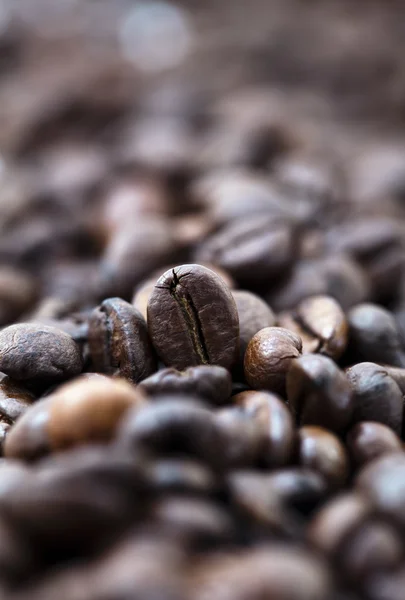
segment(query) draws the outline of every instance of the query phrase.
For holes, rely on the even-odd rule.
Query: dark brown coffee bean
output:
[[[386,370],[388,374],[397,384],[401,391],[404,396],[405,394],[405,368],[391,367],[393,366],[388,365],[384,364],[386,365],[383,365],[384,369]]]
[[[223,468],[224,458],[224,436],[215,418],[214,414],[201,403],[188,396],[182,398],[178,396],[168,397],[157,397],[156,402],[145,407],[140,412],[136,409],[128,413],[118,432],[118,438],[123,447],[129,448],[133,453],[147,452],[153,455],[181,455],[194,457],[209,465],[216,470]]]
[[[403,559],[404,553],[404,547],[401,538],[400,532],[392,525],[383,521],[374,519],[361,525],[361,527],[355,530],[343,546],[341,552],[339,559],[340,568],[357,586],[361,583],[369,576],[379,572],[390,572],[399,567]]]
[[[230,373],[225,368],[214,365],[200,365],[196,367],[190,367],[182,372],[172,368],[163,369],[139,383],[139,388],[143,390],[147,394],[151,396],[162,394],[188,394],[197,396],[215,405],[225,404],[229,400],[232,389],[232,381]]]
[[[332,556],[336,556],[343,546],[344,542],[349,539],[354,529],[359,527],[369,516],[373,511],[372,506],[365,496],[352,492],[339,495],[332,499],[315,514],[308,528],[308,537],[311,543],[312,543],[323,552]]]
[[[261,432],[261,449],[259,455],[260,462],[266,466],[282,466],[289,463],[292,457],[295,441],[295,434],[293,422],[291,414],[287,407],[278,397],[273,394],[264,392],[246,391],[233,396],[233,400],[237,405],[241,407],[246,415],[257,423]]]
[[[299,429],[298,434],[298,460],[300,465],[313,469],[323,475],[332,488],[339,488],[343,486],[349,474],[349,466],[348,457],[344,446],[337,437],[325,429],[313,426],[307,426]]]
[[[248,291],[242,290],[236,290],[232,293],[237,307],[239,319],[240,337],[240,356],[239,361],[241,370],[243,370],[243,363],[246,350],[250,341],[257,332],[266,327],[273,327],[276,323],[276,319],[274,314],[270,307],[258,296]]]
[[[357,479],[356,486],[359,491],[367,496],[370,501],[382,514],[386,515],[403,528],[405,524],[405,456],[403,452],[385,455],[369,463],[361,470]]]
[[[295,509],[304,511],[305,513],[317,506],[320,502],[324,500],[328,491],[328,484],[324,476],[320,472],[310,468],[302,467],[285,467],[285,468],[277,470],[267,476],[269,485],[272,485],[277,495],[284,506],[288,506]]]
[[[13,424],[26,410],[35,400],[35,396],[22,386],[8,377],[4,377],[0,383],[0,414],[2,419]]]
[[[301,328],[307,335],[301,336],[303,340],[303,354],[307,351],[326,355],[336,360],[341,356],[346,347],[348,339],[348,324],[343,311],[339,304],[332,298],[328,296],[313,296],[302,301],[297,307],[294,312],[294,319],[298,326],[296,333],[300,335]]]
[[[176,246],[174,238],[166,219],[154,217],[145,217],[119,229],[111,239],[105,250],[100,266],[100,285],[105,296],[117,295],[126,299],[130,298],[135,285],[139,284],[151,271],[165,264],[173,258],[176,251]]]
[[[382,423],[393,429],[399,435],[401,434],[403,418],[403,396],[401,391],[396,383],[388,374],[386,370],[382,367],[373,363],[366,362],[357,364],[346,371],[347,377],[352,387],[354,396],[354,403],[353,422],[366,421],[374,421]]]
[[[211,546],[215,548],[220,547],[222,543],[229,542],[234,536],[234,526],[231,515],[226,512],[224,508],[207,499],[169,495],[158,500],[151,508],[151,520],[163,533],[171,535],[180,540],[187,547],[200,547],[204,548]]]
[[[263,443],[262,427],[237,406],[222,409],[216,413],[216,421],[219,428],[224,439],[224,444],[222,452],[223,458],[228,467],[239,467],[253,465],[260,460]]]
[[[297,233],[290,222],[277,220],[262,215],[235,220],[203,243],[196,255],[197,262],[205,261],[217,264],[229,272],[240,285],[252,285],[270,281],[287,270],[293,263],[296,255]]]
[[[163,362],[180,370],[200,364],[216,364],[229,369],[238,360],[239,346],[239,327],[237,309],[231,294],[223,281],[212,271],[199,265],[183,265],[165,273],[158,281],[148,303],[148,327],[153,344]]]
[[[7,582],[11,584],[15,584],[33,574],[38,566],[39,561],[36,555],[35,550],[20,532],[3,518],[0,521],[0,579],[1,585]]]
[[[354,407],[352,390],[350,384],[345,375],[330,358],[317,355],[307,354],[292,361],[287,375],[286,386],[289,405],[295,416],[297,423],[301,425],[318,425],[339,432],[345,430],[351,421]]]
[[[39,380],[56,381],[65,379],[79,374],[82,369],[82,359],[79,348],[70,336],[55,328],[27,323],[10,326],[0,332],[0,370],[16,380]]]
[[[156,369],[156,362],[152,345],[150,341],[146,324],[141,314],[130,304],[119,298],[112,298],[103,301],[92,313],[89,320],[89,347],[93,366],[95,370],[110,375],[124,378],[135,383],[144,379],[153,373]]]
[[[149,484],[157,494],[173,493],[178,494],[183,493],[189,495],[211,495],[218,491],[219,487],[219,483],[212,471],[203,465],[189,460],[173,459],[162,459],[154,462],[147,468],[146,473],[147,479]]]
[[[296,358],[301,355],[302,345],[301,339],[295,334],[285,329],[277,327],[269,327],[261,330],[253,337],[248,346],[246,351],[244,363],[245,376],[248,383],[255,389],[262,389],[283,394],[285,393],[285,385],[286,375],[290,366],[292,359]]]
[[[144,480],[142,472],[133,458],[124,457],[103,448],[90,448],[77,453],[66,453],[57,459],[54,458],[26,475],[23,481],[7,490],[1,497],[2,514],[37,547],[38,551],[43,548],[51,550],[57,554],[68,550],[80,554],[91,548],[98,548],[115,533],[121,533],[123,526],[128,525],[139,514],[141,501],[140,492],[144,487]]]
[[[350,343],[349,348],[350,358],[356,362],[373,362],[386,364],[401,367],[405,367],[405,354],[395,320],[394,315],[387,310],[377,305],[365,303],[352,308],[348,314],[350,330]]]
[[[387,426],[380,423],[364,421],[356,424],[349,432],[346,439],[346,444],[352,461],[356,466],[361,466],[384,454],[401,451],[402,445],[400,438],[396,435],[394,431]]]
[[[330,573],[324,562],[307,551],[280,544],[264,545],[259,548],[217,557],[210,557],[204,560],[198,568],[191,582],[192,600],[205,600],[214,597],[218,600],[244,600],[256,598],[265,598],[281,600],[325,600],[330,594],[332,586]]]
[[[28,273],[15,269],[8,268],[4,266],[0,268],[0,325],[5,325],[18,318],[30,309],[37,298],[38,292],[36,282]]]
[[[125,415],[130,410],[134,409],[139,410],[147,401],[140,389],[135,388],[123,380],[111,380],[106,377],[87,380],[78,379],[59,388],[55,392],[50,398],[49,417],[47,424],[47,430],[49,437],[49,443],[52,450],[58,450],[92,442],[105,442],[111,440]]]
[[[45,398],[32,405],[18,420],[8,433],[4,446],[4,453],[7,458],[16,458],[28,461],[37,459],[49,453],[50,451],[50,442],[47,428],[47,424],[49,420],[50,410],[51,398]]]

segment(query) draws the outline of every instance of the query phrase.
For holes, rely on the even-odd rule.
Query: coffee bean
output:
[[[120,423],[128,411],[134,409],[139,410],[145,403],[145,398],[141,391],[133,387],[123,380],[111,380],[107,378],[71,382],[61,387],[50,397],[49,418],[47,425],[50,446],[53,451],[91,442],[105,442],[112,439]]]
[[[157,397],[155,402],[145,407],[139,411],[136,409],[128,413],[118,432],[118,438],[121,445],[135,453],[146,452],[152,455],[171,455],[190,456],[200,460],[216,470],[221,469],[224,463],[224,436],[212,413],[201,403],[188,396],[183,397],[177,396]]]
[[[224,439],[224,445],[222,453],[225,462],[228,467],[239,467],[253,465],[260,460],[263,441],[263,436],[262,429],[259,424],[252,419],[244,411],[237,407],[230,407],[219,410],[216,415],[216,421],[219,428]]]
[[[216,364],[229,369],[237,361],[239,349],[239,328],[237,311],[235,303],[230,292],[222,280],[213,272],[199,265],[183,265],[165,273],[158,281],[148,303],[148,327],[153,344],[164,363],[180,370],[200,364]]]
[[[361,421],[375,421],[386,425],[394,430],[399,436],[401,434],[403,418],[403,396],[401,391],[396,383],[388,374],[386,370],[382,367],[373,363],[366,362],[357,364],[346,371],[347,377],[352,387],[354,396],[354,402],[353,423]]]
[[[281,600],[322,600],[330,596],[331,586],[331,577],[328,569],[321,559],[304,550],[279,544],[265,545],[256,549],[251,549],[235,554],[225,554],[219,557],[205,559],[199,567],[195,575],[195,583],[192,587],[192,600],[206,600],[210,597],[214,597],[220,600],[242,600],[263,597]]]
[[[349,539],[354,529],[363,523],[373,511],[372,505],[367,499],[367,497],[353,492],[347,492],[332,499],[324,506],[320,510],[313,518],[308,529],[308,537],[311,542],[324,553],[336,556],[341,549],[345,541]]]
[[[261,330],[253,337],[248,346],[245,354],[244,367],[247,382],[255,389],[263,389],[274,392],[284,394],[286,375],[290,366],[292,359],[296,358],[301,355],[302,345],[301,339],[295,334],[285,329],[276,327],[269,327]]]
[[[79,374],[82,369],[82,359],[79,348],[70,336],[55,328],[27,323],[10,326],[0,332],[0,370],[17,380],[46,380],[51,382],[65,379]]]
[[[223,367],[212,365],[200,365],[196,367],[190,367],[181,372],[171,368],[162,369],[141,382],[138,387],[151,396],[163,394],[188,394],[198,396],[215,405],[225,404],[230,398],[232,387],[232,381],[230,373]]]
[[[350,384],[345,375],[330,358],[317,355],[308,354],[292,360],[287,376],[286,384],[288,403],[299,425],[319,425],[336,432],[344,431],[350,423],[352,418],[354,409],[353,394]]]
[[[348,324],[343,311],[337,302],[333,298],[326,296],[315,296],[303,300],[297,307],[294,312],[294,319],[297,324],[296,334],[301,335],[301,329],[304,333],[302,337],[303,343],[303,353],[308,352],[318,352],[337,360],[342,354],[346,347],[348,339]]]
[[[238,310],[240,334],[240,349],[239,368],[243,372],[243,362],[247,347],[250,341],[257,332],[266,327],[271,327],[275,325],[276,320],[272,310],[259,296],[250,292],[243,290],[235,290],[232,294]]]
[[[291,223],[278,221],[264,215],[235,220],[206,241],[196,255],[197,262],[205,261],[217,264],[231,274],[240,285],[255,285],[270,281],[285,271],[293,264],[296,253],[296,239],[297,233]]]
[[[269,484],[273,486],[275,492],[284,506],[288,506],[305,514],[312,511],[315,508],[325,499],[328,491],[328,485],[326,480],[321,472],[311,468],[301,467],[285,467],[285,468],[277,470],[267,476]]]
[[[260,462],[267,467],[270,466],[282,466],[289,463],[292,457],[295,441],[295,434],[293,422],[291,414],[287,407],[278,397],[273,394],[264,392],[246,391],[233,396],[233,401],[242,408],[243,412],[251,419],[257,423],[261,432],[261,449],[259,455]]]
[[[401,441],[394,431],[387,426],[380,423],[363,421],[356,424],[349,432],[346,439],[347,447],[352,461],[355,465],[360,466],[373,460],[384,454],[401,451],[402,446]]]
[[[7,458],[16,458],[28,461],[35,460],[49,453],[50,451],[50,443],[47,426],[49,420],[52,398],[49,397],[38,401],[27,409],[23,415],[18,420],[8,433],[4,445],[4,453]]]
[[[365,592],[370,600],[401,600],[405,584],[405,569],[402,567],[386,573],[380,573],[378,572],[369,577],[365,585]]]
[[[162,494],[170,493],[192,495],[212,495],[219,490],[219,482],[212,471],[204,465],[189,460],[173,459],[162,459],[153,462],[146,471],[147,481],[157,494]]]
[[[153,348],[149,338],[147,326],[141,314],[127,302],[117,297],[106,300],[92,312],[89,321],[89,345],[91,358],[95,370],[114,376],[124,378],[135,383],[144,379],[153,373],[156,369],[156,363]]]
[[[328,431],[320,427],[310,426],[299,428],[298,435],[298,460],[300,465],[313,469],[321,473],[332,488],[339,488],[344,485],[349,474],[349,468],[348,457],[345,448],[338,438]]]
[[[357,479],[356,486],[360,493],[365,494],[372,504],[384,515],[386,515],[402,528],[405,522],[405,456],[401,450],[401,452],[384,455],[369,463],[360,471]]]
[[[31,308],[37,298],[38,294],[37,285],[32,277],[26,272],[2,266],[0,269],[0,324],[5,325],[17,319]]]

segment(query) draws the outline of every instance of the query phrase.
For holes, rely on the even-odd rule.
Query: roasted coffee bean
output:
[[[405,369],[403,368],[393,367],[389,365],[383,365],[388,374],[397,384],[401,391],[404,396],[405,394]]]
[[[292,223],[279,221],[262,215],[235,220],[215,234],[204,243],[196,255],[197,262],[205,261],[217,264],[231,274],[241,286],[254,285],[270,281],[287,270],[292,266],[296,255],[297,233]]]
[[[257,332],[264,328],[276,325],[276,319],[274,314],[270,307],[258,296],[248,291],[242,290],[236,290],[232,293],[237,307],[239,319],[240,337],[240,354],[239,361],[240,370],[243,371],[243,362],[247,347],[250,341]]]
[[[1,266],[0,271],[0,325],[5,325],[17,319],[31,308],[37,297],[38,293],[37,286],[34,279],[26,272]]]
[[[403,396],[401,391],[394,379],[389,376],[387,371],[382,367],[373,363],[366,362],[357,364],[346,371],[347,377],[352,387],[354,396],[353,397],[354,406],[353,419],[354,423],[361,421],[374,421],[382,423],[394,430],[399,436],[401,434],[403,419]]]
[[[349,539],[354,529],[358,528],[373,512],[373,508],[366,496],[353,492],[347,492],[332,499],[320,509],[314,517],[309,525],[308,532],[308,537],[311,542],[324,553],[332,556],[336,556],[342,548],[345,541]]]
[[[199,463],[183,459],[162,459],[153,462],[146,470],[146,474],[148,482],[152,489],[158,494],[173,493],[178,494],[183,493],[187,495],[211,495],[217,492],[220,488],[219,482],[214,473],[206,466]]]
[[[200,364],[216,364],[230,369],[238,359],[239,347],[239,327],[237,309],[231,293],[218,275],[201,265],[183,265],[165,273],[158,281],[148,303],[148,327],[153,344],[163,362],[180,370]]]
[[[394,315],[387,310],[377,305],[365,303],[352,308],[348,314],[350,330],[350,342],[348,351],[353,362],[375,362],[400,367],[405,367],[405,354],[395,320]]]
[[[304,300],[297,306],[290,319],[282,319],[279,324],[285,326],[293,331],[302,338],[303,346],[303,354],[308,352],[324,354],[336,360],[340,357],[346,348],[348,337],[348,326],[346,318],[340,306],[333,298],[326,296],[314,296]]]
[[[35,460],[47,454],[51,451],[49,437],[47,429],[50,413],[50,406],[53,398],[49,397],[37,402],[31,406],[25,412],[17,421],[8,433],[4,446],[4,453],[7,458],[16,458],[28,461]]]
[[[327,430],[320,427],[310,426],[299,428],[298,435],[298,460],[300,465],[313,469],[323,475],[331,488],[340,488],[344,485],[349,474],[349,465],[347,453],[345,447],[337,437]]]
[[[222,409],[216,413],[216,421],[219,428],[224,439],[224,444],[222,452],[223,458],[228,467],[239,467],[253,465],[260,461],[263,442],[263,432],[258,422],[256,422],[240,408],[234,406]]]
[[[128,411],[134,409],[139,410],[146,403],[145,398],[140,390],[131,386],[125,381],[104,379],[79,380],[66,384],[55,391],[51,398],[49,419],[47,425],[50,446],[52,450],[58,450],[86,443],[108,441],[112,439],[120,423]]]
[[[196,367],[190,367],[181,372],[171,368],[162,369],[153,375],[142,381],[139,386],[145,393],[151,396],[162,394],[189,394],[198,396],[215,405],[225,404],[229,400],[232,389],[232,381],[230,373],[223,367],[212,365],[200,365]]]
[[[384,454],[401,451],[402,445],[401,441],[394,431],[387,426],[380,423],[363,421],[356,424],[349,432],[346,439],[346,443],[353,465],[361,466]]]
[[[291,414],[286,405],[276,395],[264,392],[246,391],[233,396],[233,401],[242,408],[243,412],[259,426],[261,433],[261,438],[259,458],[260,463],[266,466],[282,466],[289,463],[292,457],[295,441],[295,435],[294,426]]]
[[[272,485],[283,506],[288,506],[304,513],[305,514],[319,505],[325,498],[328,492],[328,484],[324,476],[320,472],[310,468],[302,467],[285,467],[285,468],[277,470],[267,476],[269,485]]]
[[[245,376],[248,383],[255,389],[262,389],[282,394],[285,394],[285,384],[286,376],[292,360],[300,356],[302,349],[302,343],[300,338],[295,334],[285,329],[277,327],[269,327],[261,330],[254,336],[248,345],[245,356],[244,363]]]
[[[135,285],[139,284],[150,272],[174,258],[177,249],[174,237],[166,220],[162,218],[153,217],[145,217],[133,223],[129,223],[120,228],[111,239],[105,250],[100,266],[100,280],[99,284],[104,293],[104,297],[108,296],[117,295],[125,299],[130,299]]]
[[[214,414],[201,403],[188,396],[182,397],[178,395],[174,397],[157,397],[156,402],[145,407],[140,411],[136,408],[128,413],[118,432],[119,443],[136,454],[143,451],[153,455],[170,455],[191,456],[209,465],[216,470],[222,468],[224,463],[224,436],[215,418]]]
[[[145,486],[143,473],[138,464],[131,458],[114,453],[109,449],[95,447],[64,454],[58,460],[54,459],[48,463],[44,463],[37,469],[27,473],[24,479],[1,494],[1,510],[5,518],[33,543],[39,553],[43,550],[51,550],[57,554],[67,551],[79,554],[91,548],[98,548],[113,535],[121,533],[124,526],[132,522],[141,511],[142,501],[141,493]]]
[[[361,525],[361,527],[354,531],[342,548],[339,563],[340,568],[353,582],[357,586],[363,582],[369,576],[379,572],[391,572],[402,564],[404,553],[404,548],[400,532],[391,524],[374,518],[374,519]]]
[[[323,600],[329,596],[332,588],[331,575],[328,568],[324,562],[307,551],[295,547],[278,544],[274,544],[227,555],[206,558],[197,568],[191,581],[191,600],[207,600],[214,597],[220,600],[245,600],[249,598],[272,598],[280,600]]]
[[[146,324],[141,314],[130,304],[119,298],[111,298],[102,302],[92,313],[89,320],[89,344],[91,360],[95,370],[106,374],[123,378],[135,383],[144,379],[153,373],[156,369],[156,362],[152,345],[150,341]]]
[[[211,547],[218,548],[222,544],[230,542],[234,536],[234,524],[231,516],[221,507],[208,499],[169,495],[158,500],[151,508],[151,519],[161,532],[179,539],[186,548],[200,547],[204,548]]]
[[[8,377],[4,377],[0,383],[0,417],[11,424],[20,417],[35,400],[35,396],[21,385]]]
[[[372,504],[384,515],[386,515],[403,528],[405,524],[405,455],[402,451],[385,455],[367,464],[360,472],[357,479],[356,486],[360,493],[365,494]]]
[[[318,425],[337,432],[344,431],[351,421],[354,408],[352,388],[345,375],[330,358],[317,355],[307,354],[292,361],[287,375],[286,384],[288,402],[298,424],[303,425]]]
[[[79,374],[82,369],[82,359],[79,347],[70,336],[60,330],[50,327],[27,323],[10,326],[0,332],[0,370],[16,380],[46,380],[51,382],[65,379]]]

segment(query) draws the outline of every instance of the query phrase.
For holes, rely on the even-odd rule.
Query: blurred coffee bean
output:
[[[293,264],[296,255],[297,237],[298,233],[291,222],[261,215],[234,220],[202,244],[196,255],[197,262],[205,261],[217,264],[230,273],[241,286],[252,286],[268,282],[287,271]]]
[[[285,386],[286,376],[292,360],[300,356],[302,349],[302,342],[300,337],[293,333],[285,329],[277,327],[267,327],[258,332],[251,340],[248,345],[245,355],[244,364],[245,376],[248,383],[255,389],[263,389],[281,394],[285,394]]]
[[[329,500],[318,512],[313,518],[309,525],[308,532],[308,537],[311,542],[324,553],[328,555],[336,556],[343,546],[344,542],[349,539],[353,531],[359,527],[372,513],[373,509],[371,504],[366,497],[354,492],[348,492],[339,495]]]
[[[0,325],[5,325],[17,319],[31,308],[37,297],[38,293],[36,282],[28,273],[3,266],[0,269]]]
[[[165,394],[188,394],[198,396],[215,405],[225,404],[229,400],[232,389],[232,379],[230,373],[225,368],[214,365],[200,365],[196,367],[190,367],[181,372],[173,368],[169,368],[163,369],[145,379],[139,384],[139,388],[152,397],[156,395]]]
[[[296,422],[301,425],[319,425],[333,431],[340,432],[345,430],[351,421],[354,409],[353,394],[351,386],[345,375],[329,357],[307,354],[292,361],[287,375],[286,386],[288,403],[295,416]]]
[[[366,583],[365,587],[367,596],[371,600],[401,600],[403,596],[403,592],[405,584],[405,569],[402,567],[387,573],[380,573],[378,572],[370,576]]]
[[[289,463],[292,457],[295,441],[295,435],[294,426],[291,414],[286,405],[278,397],[273,394],[264,392],[246,391],[233,396],[232,400],[236,405],[241,407],[244,413],[259,426],[261,433],[261,450],[259,454],[259,461],[267,467],[282,466]]]
[[[289,205],[285,196],[278,187],[271,183],[269,179],[258,175],[248,170],[229,169],[223,170],[219,169],[209,173],[196,181],[192,187],[191,194],[197,204],[203,209],[208,209],[209,218],[219,226],[238,220],[258,216],[277,218],[294,218],[294,210]]]
[[[350,331],[350,341],[348,349],[350,357],[353,362],[373,362],[386,364],[401,367],[405,367],[405,354],[395,320],[394,315],[387,310],[379,306],[368,303],[356,306],[349,311],[348,316]]]
[[[367,299],[369,292],[369,285],[367,276],[358,264],[349,257],[343,255],[329,257],[321,259],[302,260],[295,265],[291,274],[276,287],[272,287],[266,297],[272,307],[277,311],[295,308],[299,302],[310,296],[323,295],[332,296],[344,310]]]
[[[136,408],[128,413],[118,432],[118,439],[120,444],[131,451],[136,456],[144,452],[157,456],[172,455],[189,456],[208,464],[215,470],[221,469],[224,462],[224,446],[225,438],[212,412],[191,396],[177,396],[156,397],[156,402],[145,407],[140,410]]]
[[[301,467],[284,467],[273,472],[267,476],[269,485],[273,487],[282,504],[306,514],[318,506],[325,498],[328,492],[329,485],[325,477],[317,470],[300,466]]]
[[[281,600],[322,600],[329,597],[332,585],[329,570],[324,562],[307,551],[295,547],[278,544],[271,545],[267,544],[255,549],[205,559],[197,567],[190,582],[192,600],[207,600],[214,597],[220,600],[243,600],[263,597]]]
[[[152,505],[150,517],[161,532],[175,536],[187,547],[217,548],[225,543],[229,543],[234,536],[234,525],[231,515],[211,500],[200,498],[190,498],[173,495],[169,495],[158,500]]]
[[[156,362],[153,348],[149,338],[147,326],[141,314],[130,304],[119,298],[111,298],[103,301],[101,305],[92,311],[89,321],[89,345],[92,364],[95,370],[114,376],[121,377],[135,383],[144,379],[152,374],[156,369]]]
[[[266,327],[273,327],[276,323],[276,319],[274,314],[270,307],[257,295],[245,290],[235,290],[232,294],[238,310],[240,335],[240,348],[239,369],[243,372],[243,363],[246,350],[249,343],[252,338],[257,332]]]
[[[150,464],[146,471],[148,482],[155,492],[162,495],[168,493],[209,496],[215,493],[219,490],[219,483],[213,472],[206,466],[190,460],[172,459],[160,459]]]
[[[372,461],[364,466],[357,477],[356,486],[359,492],[365,494],[370,501],[382,514],[387,516],[392,519],[394,523],[403,528],[405,524],[405,453],[401,452],[387,454]]]
[[[360,528],[354,530],[351,535],[342,548],[339,562],[340,566],[346,577],[350,578],[357,587],[360,584],[369,576],[379,572],[391,572],[395,569],[400,566],[404,555],[404,548],[400,533],[393,525],[383,521],[376,520],[372,520],[361,525]]]
[[[120,423],[127,412],[133,409],[140,410],[146,402],[145,398],[140,389],[135,388],[123,380],[111,380],[106,377],[87,380],[77,380],[66,384],[55,391],[50,398],[49,417],[47,424],[47,430],[49,437],[49,443],[52,450],[58,450],[92,442],[106,442],[112,439]]]
[[[306,299],[302,300],[292,313],[292,318],[280,321],[280,325],[285,321],[288,329],[289,328],[302,338],[303,345],[303,353],[312,352],[318,352],[337,360],[342,354],[346,347],[348,339],[348,324],[343,311],[337,302],[333,298],[326,296],[313,296]]]
[[[379,457],[384,454],[401,451],[402,447],[402,442],[395,432],[387,426],[380,423],[363,421],[358,423],[352,427],[347,436],[346,443],[352,463],[359,467]]]
[[[340,488],[344,485],[349,474],[349,462],[345,447],[335,435],[323,428],[312,426],[305,426],[298,429],[298,460],[300,465],[313,469],[323,475],[331,488]]]
[[[100,265],[100,284],[105,297],[113,295],[129,299],[135,286],[139,283],[153,270],[173,259],[176,252],[176,245],[168,221],[162,218],[154,217],[145,217],[133,223],[124,223],[112,237],[104,252]]]
[[[353,423],[361,421],[375,421],[386,425],[399,435],[401,434],[403,419],[403,394],[394,379],[390,377],[387,371],[382,367],[373,363],[365,362],[353,366],[346,371],[346,375],[353,389],[353,400],[354,406],[353,419]]]
[[[216,415],[216,422],[224,440],[224,446],[222,452],[222,457],[228,468],[233,467],[240,467],[252,465],[259,462],[261,458],[263,443],[263,433],[261,425],[238,407],[234,406],[219,410]]]
[[[39,565],[38,558],[35,553],[35,549],[30,545],[28,540],[26,540],[24,532],[20,532],[3,517],[0,519],[0,581],[2,585],[4,582],[15,583],[27,578],[35,572]]]
[[[152,342],[158,354],[165,364],[181,370],[199,364],[216,364],[230,369],[238,359],[239,347],[239,326],[237,310],[231,293],[221,278],[212,271],[199,265],[183,265],[165,273],[158,281],[148,303],[148,325]]]
[[[10,326],[0,332],[0,369],[16,380],[39,380],[56,381],[65,379],[79,374],[82,369],[82,360],[79,347],[69,335],[55,328],[33,324],[25,323]]]
[[[27,474],[23,481],[1,495],[1,510],[4,517],[35,545],[39,554],[43,551],[52,551],[58,554],[68,551],[80,554],[91,548],[96,548],[110,539],[113,535],[121,533],[123,527],[135,519],[140,512],[142,502],[140,494],[145,485],[142,472],[134,460],[114,453],[109,450],[95,447],[63,455],[59,462],[54,459],[48,463],[44,463],[35,470]]]
[[[0,453],[2,456],[6,437],[13,423],[22,415],[35,399],[33,395],[8,377],[4,377],[0,383]]]
[[[7,458],[15,458],[28,461],[35,460],[49,453],[51,449],[49,437],[47,428],[50,415],[50,407],[52,400],[52,396],[38,401],[25,411],[8,433],[4,446],[4,453]]]

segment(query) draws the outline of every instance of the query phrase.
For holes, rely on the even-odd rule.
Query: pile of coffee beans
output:
[[[322,122],[303,121],[264,87],[197,95],[179,85],[169,93],[131,94],[107,79],[72,92],[68,85],[34,111],[27,97],[27,117],[14,132],[0,171],[0,598],[7,600],[405,600],[405,147],[350,130],[323,129]],[[18,34],[8,44],[19,46]]]

